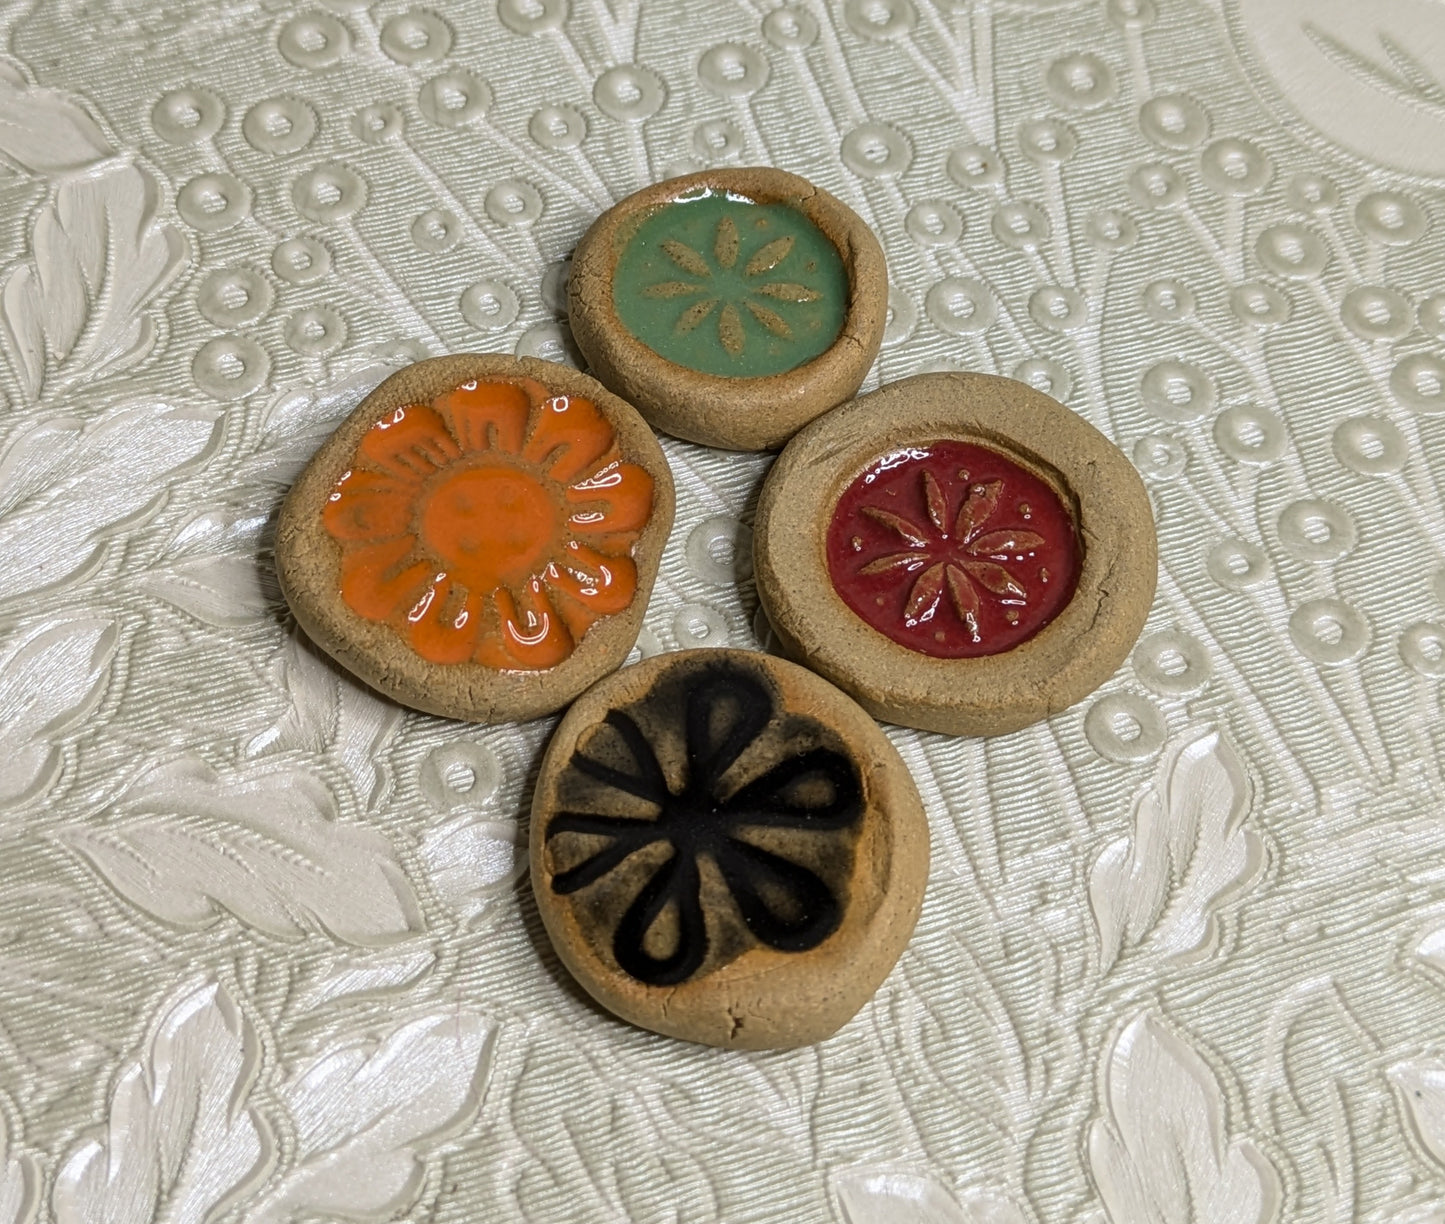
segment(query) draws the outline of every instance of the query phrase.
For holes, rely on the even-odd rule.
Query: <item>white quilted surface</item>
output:
[[[410,8],[398,0],[12,0],[0,7],[0,559],[0,1221],[592,1221],[838,1224],[1441,1224],[1445,1219],[1445,793],[1439,680],[1445,673],[1445,7],[1432,0],[506,0]],[[930,807],[936,863],[918,935],[875,1001],[832,1042],[794,1053],[749,1056],[694,1048],[615,1024],[587,1004],[550,957],[525,885],[519,820],[546,725],[474,729],[399,710],[351,684],[298,639],[272,582],[267,531],[283,490],[312,448],[388,367],[424,354],[480,349],[565,357],[564,257],[597,210],[660,175],[721,162],[770,162],[810,176],[870,219],[891,261],[893,316],[875,381],[946,365],[1016,374],[1048,389],[1116,439],[1146,475],[1158,513],[1163,571],[1151,623],[1133,659],[1094,699],[1043,726],[987,743],[895,732]],[[672,443],[680,516],[641,647],[760,643],[743,535],[765,460]]]

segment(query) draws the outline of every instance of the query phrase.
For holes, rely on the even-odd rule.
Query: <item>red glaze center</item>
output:
[[[904,448],[875,460],[840,496],[828,530],[826,553],[831,582],[843,601],[868,624],[897,643],[924,654],[945,658],[975,657],[1005,652],[1032,637],[1060,612],[1075,592],[1081,556],[1075,521],[1051,488],[1042,480],[995,450],[969,443],[947,440]]]

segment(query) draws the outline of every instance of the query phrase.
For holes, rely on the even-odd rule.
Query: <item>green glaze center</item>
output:
[[[711,375],[761,377],[791,371],[825,352],[836,341],[848,309],[848,275],[836,247],[802,211],[785,204],[765,204],[708,192],[667,203],[646,216],[624,242],[613,279],[613,307],[626,330],[662,357],[688,368]]]

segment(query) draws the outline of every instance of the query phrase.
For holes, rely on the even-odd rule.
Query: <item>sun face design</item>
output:
[[[501,670],[544,670],[565,661],[595,621],[626,609],[636,592],[637,573],[631,550],[653,514],[653,480],[645,470],[620,458],[613,428],[589,399],[553,395],[539,383],[523,379],[516,383],[466,383],[427,404],[401,407],[368,430],[322,512],[325,529],[341,548],[340,589],[345,604],[366,620],[389,624],[422,659],[439,664],[475,663]]]
[[[697,199],[674,201],[646,218],[622,251],[614,281],[614,303],[626,328],[665,358],[703,372],[742,376],[766,375],[792,369],[816,357],[833,343],[843,322],[848,297],[847,276],[835,247],[809,219],[793,208],[708,195]]]
[[[904,646],[940,657],[971,657],[1007,651],[1043,628],[1073,596],[1080,558],[1073,521],[1055,493],[1042,480],[991,449],[960,442],[942,441],[884,456],[853,483],[840,499],[828,533],[829,572],[838,594],[863,620]]]

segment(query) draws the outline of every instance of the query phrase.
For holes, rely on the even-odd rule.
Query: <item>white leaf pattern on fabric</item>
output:
[[[972,1188],[957,1199],[933,1177],[913,1171],[886,1169],[846,1169],[833,1175],[833,1187],[844,1224],[1030,1224],[1030,1218],[1008,1197],[987,1189]]]
[[[247,757],[290,750],[320,752],[330,748],[342,764],[367,809],[372,811],[383,798],[389,781],[382,753],[404,718],[401,708],[382,699],[324,655],[298,630],[291,631],[269,669],[287,704],[279,720],[245,745]]]
[[[204,622],[222,628],[252,624],[278,612],[282,605],[281,593],[269,569],[263,569],[254,556],[210,556],[177,562],[140,580],[141,587],[159,598]]]
[[[352,372],[321,388],[306,387],[287,390],[269,404],[264,415],[265,445],[247,464],[241,473],[249,479],[289,485],[321,443],[381,380],[395,370],[369,361],[362,369]]]
[[[117,407],[91,426],[72,418],[57,418],[37,423],[11,439],[0,456],[0,554],[9,557],[0,601],[13,600],[90,574],[102,562],[108,539],[117,532],[141,526],[166,503],[168,479],[207,459],[219,442],[220,426],[215,413],[152,404]]]
[[[0,805],[20,803],[49,788],[62,764],[57,738],[85,718],[102,699],[120,635],[114,622],[88,619],[62,622],[30,636],[0,660]]]
[[[1395,1087],[1404,1106],[1405,1117],[1419,1143],[1440,1165],[1445,1166],[1445,1062],[1434,1060],[1418,1060],[1399,1063],[1389,1068],[1388,1077]]]
[[[28,86],[22,77],[7,65],[0,65],[0,157],[22,172],[38,176],[49,176],[81,170],[115,154],[97,123],[73,97],[58,90]]]
[[[1215,1075],[1186,1038],[1153,1013],[1142,1012],[1126,1025],[1105,1055],[1102,1078],[1103,1114],[1088,1127],[1088,1164],[1112,1224],[1269,1224],[1279,1218],[1283,1190],[1277,1171],[1252,1141],[1230,1135],[1225,1099]]]
[[[4,1109],[0,1107],[0,1224],[30,1224],[36,1217],[38,1206],[39,1173],[34,1160],[13,1150]]]
[[[384,1041],[339,1047],[313,1062],[278,1090],[296,1127],[297,1159],[244,1217],[249,1224],[276,1224],[314,1216],[363,1221],[388,1219],[409,1206],[421,1188],[425,1153],[466,1127],[477,1112],[490,1070],[495,1031],[492,1023],[473,1013],[456,1011],[426,1015],[395,1030]]]
[[[1105,967],[1113,963],[1125,941],[1135,945],[1151,939],[1167,956],[1185,960],[1212,956],[1218,942],[1217,907],[1257,879],[1266,860],[1262,839],[1244,826],[1250,810],[1251,786],[1237,754],[1216,728],[1189,738],[1163,761],[1150,788],[1135,802],[1133,834],[1109,844],[1096,860],[1090,874],[1089,891]]]
[[[475,820],[466,816],[458,816],[429,831],[419,848],[433,886],[443,900],[464,915],[472,914],[488,899],[507,892],[526,870],[527,858],[525,841],[517,824],[505,821]]]
[[[123,1067],[111,1093],[105,1123],[70,1149],[58,1173],[52,1199],[56,1224],[205,1224],[263,1180],[274,1157],[269,1127],[246,1103],[258,1066],[260,1048],[255,1033],[221,985],[211,982],[189,988],[165,1008],[139,1056]]]
[[[316,932],[355,945],[381,945],[416,934],[423,924],[417,900],[388,840],[377,830],[341,822],[332,792],[314,775],[288,765],[256,766],[230,777],[218,776],[205,762],[187,758],[153,770],[124,798],[122,819],[62,835],[124,898],[157,917],[183,928],[203,928],[217,921],[222,910],[268,934],[289,939]]]
[[[133,366],[150,352],[156,340],[156,324],[144,309],[177,276],[188,260],[187,246],[175,227],[156,221],[160,193],[152,175],[135,165],[120,165],[100,175],[64,181],[34,221],[31,237],[32,260],[11,271],[0,297],[11,358],[29,396],[38,397],[45,381],[45,353],[67,379],[92,379]]]

